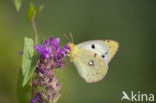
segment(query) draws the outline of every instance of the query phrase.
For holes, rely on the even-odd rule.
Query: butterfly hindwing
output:
[[[107,65],[103,59],[96,53],[92,51],[90,51],[86,49],[79,48],[75,51],[77,51],[76,54],[77,55],[73,58],[72,59],[73,62],[81,77],[84,78],[85,81],[89,83],[96,82],[102,79],[103,79],[103,78],[107,72],[108,67],[107,66]]]

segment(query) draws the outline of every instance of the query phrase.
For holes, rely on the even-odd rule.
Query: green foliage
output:
[[[31,1],[30,6],[27,13],[27,17],[28,21],[32,21],[32,19],[35,19],[37,15],[39,15],[41,11],[44,7],[45,6],[41,5],[38,7],[36,7]]]
[[[22,86],[25,86],[29,80],[32,76],[34,71],[35,71],[38,61],[39,57],[39,55],[36,51],[34,54],[34,41],[33,40],[26,37],[25,38],[24,51],[22,63],[22,67],[23,81]]]
[[[14,0],[15,6],[17,11],[19,11],[22,3],[21,4],[21,0]]]
[[[27,17],[28,21],[31,21],[34,15],[34,18],[36,14],[34,13],[36,12],[35,9],[36,8],[34,4],[32,3],[30,3],[30,6],[27,13]]]
[[[19,102],[20,103],[29,103],[30,102],[31,94],[31,86],[27,84],[24,88],[22,85],[24,76],[23,77],[22,71],[19,71],[18,77],[17,88],[17,95]]]

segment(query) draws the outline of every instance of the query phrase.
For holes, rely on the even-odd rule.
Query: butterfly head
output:
[[[70,49],[73,49],[75,46],[76,45],[70,42],[69,45]]]
[[[76,59],[74,58],[78,57],[78,52],[79,50],[73,42],[72,32],[71,34],[70,32],[70,38],[68,38],[68,37],[65,33],[64,35],[67,40],[69,40],[69,44],[70,52],[70,56],[72,59]]]

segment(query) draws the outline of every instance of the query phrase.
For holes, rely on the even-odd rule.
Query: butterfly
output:
[[[75,45],[75,44],[71,42],[69,43],[70,51],[70,56],[71,60],[75,66],[78,72],[83,79],[88,83],[94,83],[103,79],[106,74],[108,70],[108,65],[116,53],[119,47],[119,43],[113,40],[90,40],[92,41],[88,41]],[[72,39],[72,34],[71,37]],[[72,40],[73,42],[73,39]]]

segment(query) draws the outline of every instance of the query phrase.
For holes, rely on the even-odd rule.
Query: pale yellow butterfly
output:
[[[69,43],[70,49],[70,57],[76,68],[81,77],[88,83],[93,83],[102,80],[106,74],[108,69],[108,64],[114,56],[116,53],[118,49],[119,45],[116,41],[110,40],[90,40],[92,41],[88,41],[78,44],[79,45],[72,44],[74,43]]]

